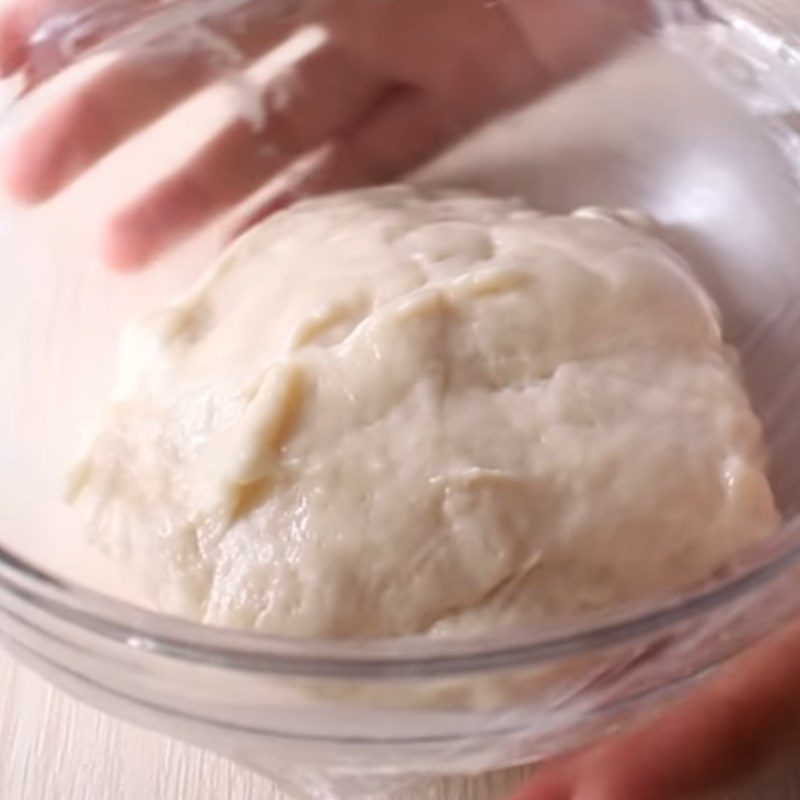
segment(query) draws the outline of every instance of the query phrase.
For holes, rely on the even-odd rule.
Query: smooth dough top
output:
[[[89,515],[92,536],[145,579],[161,609],[212,623],[296,636],[338,637],[470,634],[505,626],[540,625],[697,581],[743,547],[772,532],[778,521],[765,473],[761,431],[722,338],[715,308],[678,256],[625,215],[583,211],[564,217],[542,215],[519,202],[466,193],[389,187],[312,199],[268,220],[239,240],[188,295],[126,331],[115,398],[74,477],[74,490]]]

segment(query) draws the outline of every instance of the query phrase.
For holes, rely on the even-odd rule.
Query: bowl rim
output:
[[[7,595],[47,616],[94,635],[97,639],[143,653],[148,652],[175,660],[243,672],[366,681],[409,680],[489,672],[540,665],[653,636],[674,625],[699,618],[757,592],[800,563],[800,515],[796,515],[779,530],[720,569],[717,574],[687,590],[663,594],[607,612],[541,628],[513,629],[487,636],[458,639],[434,638],[422,635],[387,638],[337,640],[296,638],[212,626],[174,617],[97,592],[43,570],[0,546],[0,596]]]
[[[676,592],[662,594],[603,613],[586,616],[572,622],[462,639],[440,639],[421,635],[376,639],[323,640],[282,637],[255,632],[215,627],[170,616],[91,590],[40,568],[0,545],[0,594],[53,619],[93,634],[97,639],[142,653],[150,652],[176,660],[254,673],[332,678],[346,680],[417,679],[529,667],[652,636],[676,624],[698,618],[756,592],[800,562],[800,514],[796,514],[776,532],[723,567],[701,584]],[[660,26],[686,21],[683,0],[647,0]],[[108,48],[124,46],[131,37],[140,43],[149,39],[140,28],[110,38],[80,55],[86,57]],[[718,21],[718,0],[691,0],[692,14]],[[94,6],[99,11],[119,9],[114,0],[102,0]],[[237,8],[250,0],[227,0],[226,5]],[[300,0],[297,5],[303,7],[309,0]],[[170,26],[181,20],[169,18]],[[173,14],[170,7],[160,13]]]

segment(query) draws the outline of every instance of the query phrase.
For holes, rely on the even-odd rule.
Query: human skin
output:
[[[305,57],[296,70],[300,91],[258,132],[242,120],[231,124],[175,169],[172,174],[108,218],[102,244],[105,257],[115,267],[131,268],[149,261],[265,184],[300,157],[315,153],[313,167],[268,200],[247,223],[304,195],[384,181],[401,176],[494,115],[533,99],[604,56],[637,27],[649,24],[645,0],[438,0],[433,14],[430,0],[337,0],[316,4],[311,15],[329,29],[330,39],[321,50]],[[731,664],[693,694],[639,728],[543,767],[515,800],[673,800],[726,783],[793,744],[800,714],[800,623],[778,633]],[[203,86],[212,77],[206,64],[186,55],[174,62],[168,81],[134,56],[121,60],[48,109],[12,142],[4,157],[3,182],[10,193],[26,202],[41,202],[54,195],[104,155]],[[16,0],[0,11],[0,74],[24,73],[33,85],[60,66],[58,55],[30,45],[31,34],[53,13],[81,7],[82,0]],[[260,14],[241,27],[222,16],[208,22],[234,42],[246,59],[253,60],[286,37],[298,21],[295,15]],[[272,101],[267,87],[263,102]]]
[[[245,61],[253,61],[283,39],[302,22],[319,22],[330,32],[328,41],[293,67],[290,94],[278,80],[263,91],[270,124],[260,130],[244,119],[233,121],[163,180],[111,216],[105,229],[103,251],[107,261],[121,268],[145,263],[262,186],[302,156],[315,154],[315,166],[254,214],[259,217],[301,195],[386,181],[401,176],[489,118],[532,99],[602,56],[646,18],[643,0],[514,0],[508,4],[483,0],[436,0],[436,13],[430,13],[430,0],[323,0],[304,13],[285,1],[250,5],[242,11],[207,18],[206,24],[235,45]],[[52,196],[110,151],[207,83],[216,71],[206,55],[182,52],[168,55],[158,69],[140,54],[122,58],[41,114],[6,151],[3,165],[4,183],[13,195],[27,202],[40,202]],[[62,57],[55,43],[31,36],[48,16],[73,12],[89,0],[17,0],[0,15],[0,74],[22,70],[33,85],[61,66]],[[144,13],[152,9],[152,0],[128,0]]]
[[[739,657],[701,688],[642,726],[544,766],[511,800],[684,800],[725,786],[767,764],[800,742],[800,623],[793,623]]]

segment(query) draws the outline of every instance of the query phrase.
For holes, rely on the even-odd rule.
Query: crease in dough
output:
[[[520,203],[465,192],[385,187],[308,200],[269,219],[242,237],[183,298],[129,328],[122,344],[116,393],[71,486],[93,539],[143,579],[161,609],[204,621],[290,636],[354,637],[420,634],[459,636],[552,622],[689,585],[774,530],[779,521],[769,486],[761,428],[741,384],[735,359],[722,340],[718,311],[682,259],[654,236],[655,224],[638,212],[589,209],[567,216],[547,216]]]

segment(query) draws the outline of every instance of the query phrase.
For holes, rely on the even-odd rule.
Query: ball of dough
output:
[[[695,581],[776,527],[777,517],[765,473],[761,431],[722,338],[715,308],[676,253],[643,231],[636,217],[585,210],[566,217],[541,215],[519,202],[465,193],[388,187],[312,199],[269,219],[239,240],[188,295],[129,329],[123,341],[118,390],[75,480],[95,539],[145,579],[161,608],[207,622],[294,636],[338,637],[469,634],[504,626],[536,625],[615,605]]]

